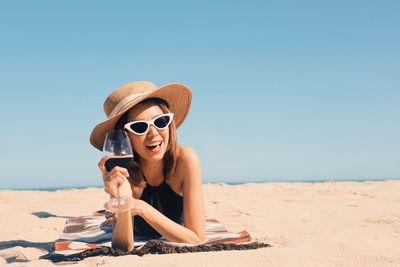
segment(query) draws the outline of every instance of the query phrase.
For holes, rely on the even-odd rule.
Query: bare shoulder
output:
[[[189,147],[179,147],[177,157],[178,163],[184,164],[182,165],[193,163],[198,163],[199,159],[197,153],[193,148]]]
[[[180,181],[183,182],[189,179],[189,180],[196,179],[201,179],[200,168],[200,161],[197,153],[193,148],[189,147],[179,147],[178,150],[177,157],[176,172],[179,177],[180,177]]]
[[[201,182],[200,165],[199,160],[196,152],[193,148],[187,147],[178,147],[177,157],[175,169],[173,176],[173,179],[168,180],[168,183],[171,187],[178,195],[183,196],[183,185],[189,183],[185,183],[186,181],[196,179],[196,176]]]

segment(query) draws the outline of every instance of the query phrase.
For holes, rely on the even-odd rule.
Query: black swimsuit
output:
[[[146,202],[166,216],[177,223],[183,225],[183,197],[175,193],[170,186],[166,183],[165,178],[159,186],[155,187],[152,186],[147,183],[146,187],[144,189],[140,199]],[[152,237],[161,237],[161,235],[153,228],[140,216],[134,216],[134,233],[137,235]]]

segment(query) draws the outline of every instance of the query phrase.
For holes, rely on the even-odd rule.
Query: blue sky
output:
[[[398,1],[149,1],[145,3],[129,1],[1,1],[0,6],[0,67],[1,161],[0,188],[19,188],[102,185],[97,163],[102,154],[89,145],[88,139],[93,126],[105,119],[101,105],[112,90],[130,81],[149,80],[159,85],[171,82],[180,82],[193,88],[193,101],[190,116],[178,132],[179,144],[195,148],[201,158],[204,182],[264,181],[269,180],[382,179],[400,177],[400,123],[400,5]]]

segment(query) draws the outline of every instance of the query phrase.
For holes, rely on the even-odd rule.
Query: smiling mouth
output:
[[[152,151],[153,150],[154,150],[161,146],[162,142],[161,140],[160,142],[152,144],[153,145],[146,145],[146,148]]]

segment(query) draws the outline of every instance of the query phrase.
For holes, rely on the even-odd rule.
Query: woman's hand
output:
[[[138,199],[133,199],[133,207],[131,207],[130,212],[131,212],[131,216],[136,216],[134,215],[142,216],[145,211],[147,205],[148,205],[145,201]],[[117,221],[118,213],[107,211],[105,215],[106,221],[103,223],[108,223]]]
[[[123,197],[128,199],[132,199],[132,189],[130,184],[127,178],[129,175],[127,169],[117,166],[110,171],[109,172],[106,170],[105,163],[109,158],[108,156],[104,156],[98,164],[98,166],[103,176],[103,180],[105,188],[104,190],[112,197]]]

